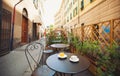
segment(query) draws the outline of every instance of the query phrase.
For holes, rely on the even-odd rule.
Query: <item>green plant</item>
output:
[[[96,55],[100,49],[100,47],[98,41],[96,41],[86,40],[85,42],[84,40],[82,47],[82,51],[84,54],[88,54],[92,56],[96,56]]]
[[[48,40],[47,41],[47,45],[53,44],[53,42],[51,41],[55,40],[55,36],[53,32],[54,31],[50,31],[47,35],[48,36],[46,36]]]
[[[89,40],[85,41],[84,41],[81,48],[81,52],[84,54],[87,54],[89,52],[90,44]]]
[[[96,54],[98,51],[99,49],[100,51],[100,47],[98,41],[93,41],[89,40],[83,41],[85,42],[78,40],[80,39],[72,34],[74,33],[71,33],[69,34],[70,40],[71,45],[75,47],[75,49],[81,53],[82,54],[88,54],[92,56],[96,56]]]
[[[116,71],[116,67],[120,66],[120,52],[116,51],[116,48],[119,46],[115,44],[113,44],[111,48],[111,46],[106,47],[105,52],[104,53],[99,51],[98,55],[99,57],[97,63],[98,63],[97,70],[97,76],[115,76],[114,72]]]
[[[71,46],[73,46],[76,52],[80,52],[79,51],[81,48],[82,47],[81,42],[78,37],[73,35],[73,33],[68,33],[68,37],[70,38],[67,38],[71,41],[69,42]]]
[[[48,40],[47,43],[48,45],[56,43],[61,43],[59,42],[63,43],[67,43],[67,39],[65,35],[61,33],[61,35],[58,34],[53,31],[50,31],[47,35]]]
[[[67,42],[67,37],[63,35],[61,35],[59,40],[61,40],[63,44],[64,42],[65,44],[69,42]]]

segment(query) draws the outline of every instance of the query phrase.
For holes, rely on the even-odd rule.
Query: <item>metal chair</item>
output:
[[[41,44],[44,45],[44,49],[42,57],[43,57],[43,63],[46,64],[46,60],[52,53],[53,55],[53,51],[50,46],[47,46],[46,47],[48,40],[48,38],[46,36],[45,38],[41,38],[40,41]],[[47,47],[47,49],[45,48]]]
[[[49,49],[46,50],[46,48],[43,52],[43,64],[46,64],[46,60],[52,53],[53,55],[53,50]]]
[[[30,76],[54,76],[55,72],[56,71],[54,71],[49,68],[48,67],[48,66],[43,64],[42,57],[44,49],[44,47],[41,43],[37,42],[33,42],[33,43],[28,44],[25,50],[25,55],[27,59],[29,66],[32,72],[32,75]],[[34,52],[38,52],[35,54],[34,56]],[[35,66],[34,64],[35,62]]]

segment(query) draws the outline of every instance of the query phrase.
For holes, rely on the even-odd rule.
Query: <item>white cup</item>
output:
[[[77,59],[77,56],[76,55],[72,55],[71,58],[73,60]]]

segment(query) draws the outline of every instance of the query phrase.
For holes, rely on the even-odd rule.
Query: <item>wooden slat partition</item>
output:
[[[120,18],[113,20],[113,26],[114,24],[113,29],[113,40],[120,45]]]
[[[113,41],[114,42],[120,45],[120,18],[116,19],[114,19],[102,22],[89,25],[86,25],[78,27],[73,29],[74,36],[78,36],[80,40],[80,41],[84,41],[89,39],[90,40],[94,40],[92,41],[97,40],[98,40],[98,42],[102,45],[109,46],[107,45],[112,45]],[[104,48],[103,46],[102,48]]]

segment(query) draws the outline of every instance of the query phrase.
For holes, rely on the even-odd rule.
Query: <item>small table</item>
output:
[[[59,59],[58,57],[58,53],[56,54],[54,54],[48,57],[46,61],[46,63],[48,66],[50,68],[57,72],[63,73],[66,74],[64,73],[71,74],[71,76],[74,76],[72,75],[86,70],[87,70],[90,65],[90,63],[85,57],[78,55],[80,56],[77,55],[79,59],[79,62],[72,62],[68,59],[73,55],[75,54],[71,53],[64,53],[68,56],[67,57],[66,59]]]
[[[69,47],[69,44],[57,43],[55,44],[50,45],[51,47],[57,49],[55,50],[59,49],[63,49]]]
[[[54,40],[51,42],[56,43],[61,43],[63,41],[59,40]]]

